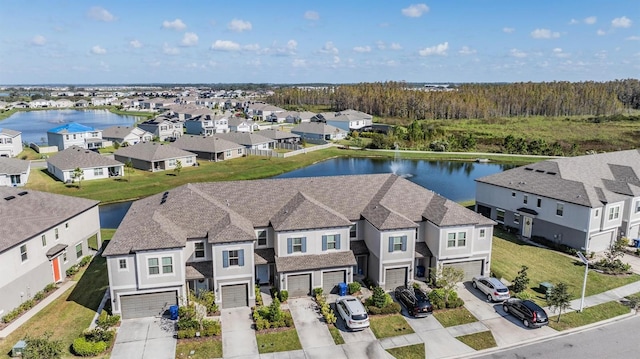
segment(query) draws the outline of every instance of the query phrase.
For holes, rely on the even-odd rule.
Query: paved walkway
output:
[[[2,330],[0,332],[0,340],[4,339],[17,329],[41,310],[43,309],[53,301],[58,298],[71,288],[78,282],[70,280],[65,282],[57,289],[36,305]]]

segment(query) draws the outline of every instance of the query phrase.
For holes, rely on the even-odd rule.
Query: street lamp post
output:
[[[585,270],[583,283],[581,299],[580,305],[579,312],[582,312],[584,307],[584,301],[586,288],[588,272],[589,263],[585,256],[581,252],[577,252],[578,256],[585,265]]]

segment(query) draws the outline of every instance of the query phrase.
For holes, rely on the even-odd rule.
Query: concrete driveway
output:
[[[222,335],[223,353],[225,358],[239,357],[258,358],[259,354],[255,334],[253,327],[253,320],[251,314],[251,309],[248,307],[221,309],[221,317]]]
[[[303,349],[305,350],[322,347],[331,346],[336,346],[326,324],[323,320],[322,314],[316,311],[316,302],[309,297],[291,299],[287,302],[291,314]]]
[[[111,359],[171,359],[175,358],[176,343],[175,334],[175,322],[165,318],[160,318],[150,317],[152,318],[123,319],[118,330],[114,346],[111,355]]]

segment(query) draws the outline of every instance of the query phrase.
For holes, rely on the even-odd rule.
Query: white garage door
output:
[[[168,310],[171,305],[177,305],[177,291],[172,291],[170,292],[154,293],[133,295],[129,295],[120,297],[121,305],[121,313],[122,319],[126,319],[157,316],[162,315]]]
[[[464,273],[463,281],[467,281],[472,280],[473,277],[482,275],[482,266],[483,260],[477,260],[475,261],[462,262],[458,263],[444,264],[445,267],[452,267],[456,268],[461,269]]]
[[[404,286],[406,282],[406,274],[407,268],[398,268],[394,269],[387,269],[385,272],[385,290],[392,290],[399,286]]]
[[[613,232],[608,232],[610,233],[605,233],[597,235],[591,236],[589,244],[589,251],[595,252],[599,252],[606,251],[610,247],[612,240],[613,236]]]
[[[241,284],[237,285],[232,285],[222,286],[222,308],[231,308],[248,306],[248,293],[246,284]]]
[[[328,294],[335,290],[337,291],[337,287],[338,283],[345,282],[345,273],[344,269],[339,271],[324,272],[322,276],[323,282],[323,293]]]
[[[306,274],[302,275],[297,275],[287,276],[287,283],[288,293],[289,297],[297,297],[309,295],[310,292],[311,274]]]

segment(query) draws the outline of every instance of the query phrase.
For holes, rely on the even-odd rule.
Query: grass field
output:
[[[426,354],[425,353],[425,344],[417,344],[409,346],[401,347],[387,349],[387,352],[397,359],[424,359]]]
[[[445,327],[450,327],[465,324],[476,322],[479,320],[464,307],[457,307],[459,308],[449,309],[436,310],[433,314],[438,321]]]
[[[178,340],[176,347],[175,359],[180,359],[185,358],[192,359],[199,359],[220,358],[223,356],[222,347],[222,342],[220,338],[201,338],[203,339],[182,340]],[[190,355],[191,351],[195,351],[193,355]]]
[[[260,354],[285,351],[297,350],[302,348],[295,328],[290,328],[285,330],[268,333],[260,333],[256,334],[256,338],[259,352]]]
[[[573,311],[575,312],[564,313],[560,315],[560,319],[559,323],[557,315],[549,317],[549,326],[552,328],[560,331],[578,327],[594,323],[626,314],[630,313],[630,308],[616,301],[613,301],[586,308],[581,312]]]
[[[370,316],[370,327],[375,336],[379,339],[401,335],[414,333],[413,329],[412,329],[401,314],[394,314],[392,315],[388,315]]]
[[[490,348],[498,346],[493,336],[491,331],[485,331],[472,334],[457,337],[458,340],[470,347],[476,350],[481,350]]]

